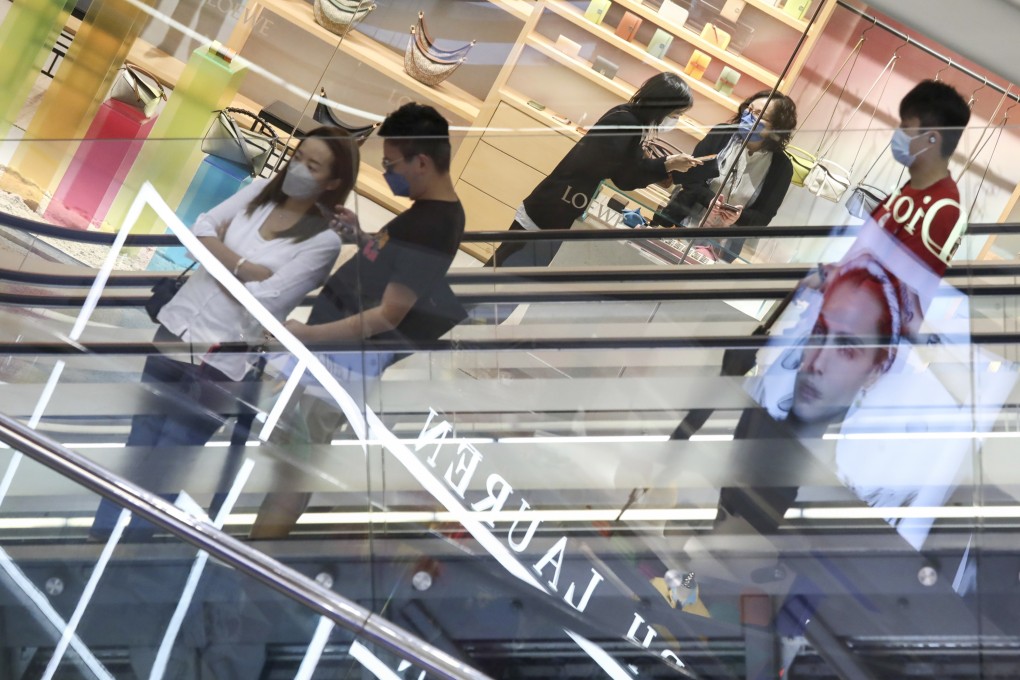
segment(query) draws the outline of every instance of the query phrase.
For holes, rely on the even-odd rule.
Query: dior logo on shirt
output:
[[[941,261],[948,264],[960,243],[968,225],[967,217],[962,205],[958,201],[948,198],[943,198],[932,202],[932,196],[924,196],[918,206],[913,197],[905,195],[898,188],[882,206],[884,210],[878,221],[878,225],[895,233],[901,230],[913,236],[920,224],[920,238],[924,247]],[[932,226],[941,211],[954,208],[957,212],[957,220],[943,243],[938,243],[931,233]],[[891,230],[887,225],[890,220],[895,224]]]

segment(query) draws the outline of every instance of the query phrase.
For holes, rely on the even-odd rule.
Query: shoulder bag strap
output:
[[[1008,123],[1009,112],[1013,107],[1011,106],[1003,115],[1002,123],[998,127],[996,131],[996,138],[990,155],[981,176],[967,215],[968,219],[973,212],[980,194],[982,188],[990,168],[991,162],[994,157],[998,144],[1001,139],[1003,131],[1007,127]],[[991,137],[989,134],[988,139],[983,142],[978,150],[970,160],[964,170],[964,173],[976,158],[977,155]],[[960,178],[964,175],[961,171]]]
[[[887,73],[891,74],[899,57],[895,52],[878,76],[861,99],[859,103],[847,118],[844,124],[831,138],[828,145],[824,151],[819,153],[820,157],[825,156],[830,152],[840,136],[849,126],[853,119],[863,106],[870,96],[873,90]]]
[[[981,133],[973,151],[955,178],[958,182],[972,165],[987,143],[990,140],[996,126],[989,125],[984,128]],[[1007,98],[1009,93],[1009,88],[1003,94],[991,116],[990,121],[994,119]],[[1008,111],[1014,107],[1010,106],[1006,113],[1005,117],[1008,118]],[[1001,127],[999,131],[1001,134]]]
[[[857,148],[854,158],[849,169],[849,173],[852,177],[853,170],[859,158],[861,151],[874,123],[877,113],[883,102],[888,85],[892,77],[895,67],[895,61],[897,58],[895,54],[886,72],[887,76],[883,84],[882,89],[874,106],[866,128],[860,144]],[[871,165],[862,178],[860,182],[864,182],[876,166],[880,159],[884,156],[885,152],[891,145],[891,139],[890,139]]]
[[[863,33],[854,48],[853,48],[832,78],[826,84],[802,120],[806,122],[820,103],[829,89],[835,82],[843,71],[852,60],[856,63],[856,59],[859,54],[866,39]],[[845,82],[833,111],[833,117],[846,87]],[[819,149],[824,141],[824,134],[822,139],[819,143]],[[847,81],[849,78],[850,73],[847,73]],[[832,116],[830,116],[830,126],[831,124]],[[850,68],[852,73],[853,67]]]

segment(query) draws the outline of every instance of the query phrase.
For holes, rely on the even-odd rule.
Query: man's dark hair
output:
[[[789,143],[797,127],[797,112],[795,102],[788,96],[780,92],[776,92],[770,104],[772,111],[771,123],[772,133],[763,137],[763,148],[772,152],[782,151]],[[729,122],[734,124],[739,124],[741,115],[747,110],[751,103],[759,99],[767,99],[772,92],[771,90],[762,90],[745,99],[739,106],[735,115]]]
[[[449,172],[452,151],[449,136],[449,125],[446,119],[433,107],[412,102],[403,105],[387,116],[378,131],[379,136],[391,142],[406,159],[421,154],[430,157],[439,173]]]
[[[679,76],[673,73],[659,73],[645,81],[630,99],[629,104],[636,116],[646,125],[652,126],[658,125],[675,112],[684,113],[694,105],[693,96],[687,83]]]
[[[942,137],[941,155],[948,159],[954,152],[969,121],[971,111],[963,97],[951,85],[933,80],[924,80],[917,85],[900,101],[899,114],[901,119],[913,117],[919,119],[921,128],[929,130],[938,130]]]

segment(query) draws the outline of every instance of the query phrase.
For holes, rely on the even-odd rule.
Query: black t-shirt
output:
[[[434,340],[463,318],[463,309],[450,292],[444,277],[457,251],[465,226],[465,213],[460,202],[418,200],[409,209],[392,220],[362,247],[358,255],[347,262],[329,279],[313,305],[308,324],[315,325],[336,321],[378,306],[389,283],[398,282],[417,293],[416,304],[393,333],[378,334],[375,338],[398,338],[412,340]]]
[[[542,181],[523,202],[528,215],[540,229],[569,229],[574,221],[581,216],[602,179],[611,179],[616,186],[625,190],[637,189],[666,179],[665,158],[646,158],[641,144],[643,131],[641,122],[629,105],[623,104],[610,110],[599,119],[586,134],[566,155],[547,178]]]

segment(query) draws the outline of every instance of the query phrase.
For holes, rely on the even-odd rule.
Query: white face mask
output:
[[[289,197],[299,199],[313,198],[323,191],[320,183],[311,173],[307,165],[301,162],[291,162],[287,167],[281,187],[282,192]]]
[[[674,115],[666,118],[658,125],[657,130],[661,133],[666,133],[671,131],[676,128],[680,120],[680,116]]]

